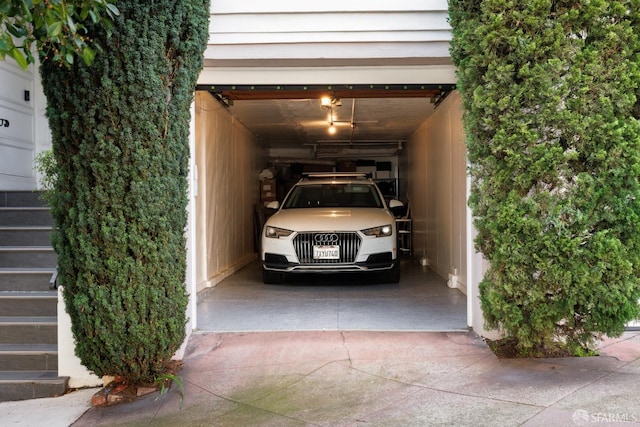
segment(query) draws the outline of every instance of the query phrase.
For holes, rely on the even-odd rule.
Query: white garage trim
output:
[[[438,84],[455,84],[457,80],[454,65],[425,65],[421,66],[379,66],[325,67],[235,67],[205,67],[198,80],[198,85],[276,85],[280,84],[295,85],[336,84],[353,84],[357,83],[376,84],[423,84],[432,82]]]
[[[423,0],[406,0],[391,2],[384,0],[353,0],[345,2],[344,0],[325,0],[321,2],[293,2],[289,0],[271,0],[267,2],[260,0],[245,0],[241,2],[234,0],[217,0],[210,5],[212,14],[264,13],[278,13],[305,12],[309,13],[320,12],[349,11],[362,13],[366,11],[406,11],[429,10],[447,10],[447,0],[431,0],[427,2]]]

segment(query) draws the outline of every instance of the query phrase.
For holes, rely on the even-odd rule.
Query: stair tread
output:
[[[15,210],[24,211],[49,211],[50,209],[49,207],[43,206],[3,206],[5,207],[0,207],[0,211],[17,211]]]
[[[40,381],[64,381],[66,377],[59,377],[57,371],[58,370],[51,370],[49,371],[0,371],[0,383],[5,382],[14,382],[18,381],[25,382],[31,382],[35,380]]]
[[[27,297],[32,298],[57,298],[58,290],[50,290],[46,291],[0,291],[0,298],[8,299],[15,298],[23,298]]]
[[[53,316],[0,316],[0,324],[56,324],[57,322],[57,317]]]
[[[22,274],[45,273],[54,273],[57,269],[54,267],[20,267],[16,268],[10,267],[0,267],[0,274]]]
[[[49,225],[0,225],[0,231],[50,231],[53,227]]]
[[[53,247],[51,246],[0,246],[0,251],[53,251]]]
[[[0,344],[0,353],[30,354],[48,353],[51,354],[58,352],[57,344]]]

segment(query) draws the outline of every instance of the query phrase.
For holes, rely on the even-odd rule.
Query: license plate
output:
[[[325,245],[321,246],[317,245],[314,245],[313,250],[313,255],[314,259],[325,260],[334,260],[340,258],[340,245]]]

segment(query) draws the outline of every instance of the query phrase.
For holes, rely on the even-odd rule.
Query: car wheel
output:
[[[276,272],[271,271],[263,269],[262,272],[262,279],[264,284],[278,284],[282,282],[283,278],[282,273]]]
[[[400,260],[396,259],[394,265],[392,269],[387,271],[383,279],[385,283],[399,283],[400,279],[400,274],[401,270],[400,265]]]

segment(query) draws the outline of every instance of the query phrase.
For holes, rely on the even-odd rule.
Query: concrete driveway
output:
[[[165,396],[151,395],[129,404],[91,408],[72,426],[153,426],[288,427],[489,426],[559,427],[593,425],[640,426],[640,410],[638,404],[638,382],[640,378],[640,336],[635,332],[600,344],[600,357],[544,359],[498,359],[480,338],[469,332],[410,332],[317,331],[313,332],[206,333],[191,335],[181,373],[183,389],[174,386]]]

